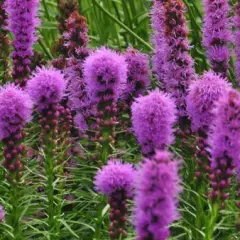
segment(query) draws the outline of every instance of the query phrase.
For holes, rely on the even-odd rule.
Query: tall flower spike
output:
[[[164,65],[165,63],[165,37],[164,27],[165,27],[164,23],[165,19],[165,15],[164,0],[154,0],[153,5],[151,12],[151,24],[153,32],[152,35],[152,40],[154,47],[154,54],[152,59],[153,69],[156,75],[156,77],[163,86],[161,87],[164,88],[164,81],[163,83],[165,71]]]
[[[169,227],[171,223],[179,218],[177,210],[177,198],[180,192],[181,192],[180,179],[178,175],[179,165],[177,161],[172,161],[172,156],[167,152],[157,152],[156,156],[151,159],[145,159],[138,169],[137,176],[135,182],[136,194],[134,199],[135,207],[135,225],[138,236],[137,240],[153,239],[156,240],[164,240],[168,238],[170,234]]]
[[[231,90],[224,97],[220,99],[216,106],[215,113],[218,117],[214,119],[214,120],[209,138],[210,151],[211,155],[211,161],[212,173],[210,176],[212,183],[213,192],[212,190],[211,196],[214,200],[218,198],[224,201],[228,196],[226,192],[231,180],[232,170],[235,165],[238,168],[240,152],[240,110],[240,94],[235,90]]]
[[[124,55],[126,61],[128,65],[128,69],[127,80],[126,86],[123,87],[123,91],[122,96],[124,99],[129,100],[133,97],[137,97],[138,95],[143,93],[143,92],[150,84],[149,73],[150,75],[149,62],[149,57],[145,54],[143,54],[135,49],[131,47],[129,47],[125,53]]]
[[[214,71],[221,74],[223,77],[227,77],[227,73],[229,66],[229,62],[230,56],[229,52],[228,45],[230,41],[230,29],[228,16],[229,12],[229,0],[203,0],[205,12],[203,30],[203,44],[206,49],[207,55],[210,63]]]
[[[170,0],[164,2],[165,10],[165,33],[166,49],[165,47],[166,55],[166,62],[165,66],[166,74],[164,74],[164,86],[167,92],[169,92],[176,99],[176,103],[179,117],[184,117],[183,120],[187,116],[186,109],[186,104],[185,99],[187,94],[187,90],[190,84],[195,78],[195,74],[193,66],[194,65],[193,60],[189,53],[190,45],[189,47],[188,34],[187,23],[184,15],[185,11],[185,6],[182,0]]]
[[[4,221],[6,213],[5,212],[3,206],[0,205],[0,223]]]
[[[109,216],[111,223],[109,227],[109,234],[110,238],[116,240],[120,238],[118,237],[125,238],[126,236],[125,225],[126,219],[127,207],[126,202],[127,198],[131,197],[133,193],[133,184],[135,177],[135,171],[132,165],[128,163],[124,164],[117,160],[109,160],[108,164],[98,171],[95,180],[95,186],[97,191],[106,195],[108,198],[109,203],[111,208]]]
[[[22,143],[23,135],[24,137],[23,131],[24,125],[31,120],[31,116],[33,104],[30,98],[27,94],[17,87],[11,84],[5,86],[0,89],[0,138],[3,142],[4,156],[5,160],[2,165],[9,171],[9,180],[14,180],[16,181],[20,179],[20,173],[22,169],[23,163],[20,157],[24,150]]]
[[[234,25],[235,29],[234,40],[235,49],[236,59],[235,66],[236,72],[236,76],[238,84],[239,87],[240,85],[240,40],[239,42],[240,36],[240,3],[238,0],[238,2],[235,6],[235,10]]]
[[[176,112],[174,103],[172,99],[168,95],[157,90],[156,90],[149,93],[149,95],[137,98],[135,102],[133,103],[131,108],[132,112],[132,121],[134,133],[140,145],[141,145],[142,153],[146,155],[150,155],[154,154],[156,150],[161,150],[166,149],[168,145],[172,144],[174,140],[173,133],[173,127],[175,120],[175,114]]]
[[[0,68],[0,72],[4,74],[0,74],[3,76],[3,82],[6,82],[9,78],[9,66],[8,62],[9,48],[9,39],[7,35],[7,29],[6,31],[7,23],[7,18],[5,2],[4,0],[0,0],[0,61],[1,63]]]
[[[14,50],[12,54],[13,64],[13,70],[12,74],[15,82],[21,86],[25,86],[27,78],[30,72],[31,57],[33,56],[33,51],[32,47],[37,38],[36,37],[36,28],[39,22],[37,18],[37,13],[39,4],[39,0],[6,0],[7,8],[7,12],[9,16],[9,30],[14,34],[13,46]]]
[[[201,77],[190,85],[189,92],[187,98],[187,110],[192,126],[192,130],[197,133],[196,142],[195,156],[197,164],[196,177],[203,179],[202,177],[206,175],[210,171],[209,160],[209,154],[207,150],[209,147],[207,141],[209,130],[209,126],[211,126],[213,121],[215,117],[213,110],[216,104],[220,98],[224,96],[231,87],[231,84],[228,83],[226,79],[222,78],[214,72],[211,71],[204,73],[202,77]]]

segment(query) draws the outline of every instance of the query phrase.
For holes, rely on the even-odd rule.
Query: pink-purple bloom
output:
[[[104,100],[117,100],[119,96],[120,92],[121,85],[126,84],[127,74],[127,64],[123,56],[112,50],[103,47],[90,54],[84,63],[84,80],[86,84],[86,88],[92,100],[98,102]]]
[[[53,68],[49,68],[41,67],[43,68],[38,68],[31,78],[28,82],[27,89],[35,105],[37,105],[39,111],[42,111],[48,108],[50,105],[59,103],[61,100],[63,96],[65,89],[66,85],[65,80],[63,75],[60,71]]]
[[[135,225],[138,236],[137,240],[153,239],[156,240],[164,240],[168,238],[170,234],[169,227],[171,223],[179,218],[179,215],[177,209],[177,197],[181,191],[180,180],[178,173],[179,169],[179,163],[176,161],[172,161],[172,157],[170,153],[166,152],[158,152],[153,159],[146,159],[141,163],[137,173],[135,183],[136,195],[134,200],[135,204]]]
[[[79,130],[79,132],[83,133],[84,132],[88,129],[88,127],[86,121],[84,117],[81,113],[77,113],[77,114],[74,118],[74,122],[76,126]]]
[[[94,183],[95,183],[95,187],[97,191],[106,195],[106,196],[110,196],[113,193],[117,191],[124,191],[128,196],[132,196],[133,190],[133,182],[135,178],[135,170],[132,164],[128,163],[123,163],[119,160],[114,159],[110,160],[109,160],[107,165],[97,172]]]
[[[149,62],[149,57],[146,55],[131,47],[129,47],[125,53],[124,55],[126,62],[128,66],[127,76],[127,80],[126,84],[123,88],[122,96],[123,98],[127,98],[131,95],[134,97],[138,96],[138,95],[143,93],[150,84],[149,73],[150,75]]]
[[[222,76],[227,77],[227,71],[229,67],[229,60],[230,56],[228,46],[231,40],[229,20],[228,16],[229,12],[229,0],[203,0],[205,12],[203,30],[203,44],[206,49],[207,55],[211,65],[214,71],[218,73],[222,74]]]
[[[176,111],[174,101],[166,94],[157,90],[151,92],[146,96],[141,96],[135,100],[131,107],[132,113],[132,118],[133,130],[136,137],[138,141],[141,146],[143,154],[154,154],[155,150],[159,149],[160,150],[165,149],[168,145],[172,144],[174,140],[173,133],[173,126],[175,122],[176,116]]]
[[[151,24],[153,31],[152,36],[152,40],[154,47],[154,54],[152,58],[153,70],[155,72],[157,80],[163,84],[163,82],[165,70],[164,66],[165,62],[165,53],[166,53],[165,49],[166,45],[165,38],[165,22],[164,24],[165,18],[165,10],[163,0],[154,0],[153,5],[151,12]]]
[[[9,16],[9,29],[13,34],[14,38],[13,41],[13,45],[14,51],[11,56],[13,60],[13,77],[17,83],[22,84],[20,85],[25,85],[25,78],[30,72],[31,57],[33,56],[33,51],[32,47],[36,40],[36,28],[39,22],[37,15],[38,8],[39,4],[39,0],[7,0],[6,3],[7,8],[7,12]]]
[[[0,223],[4,221],[6,213],[5,212],[3,206],[0,205]]]
[[[201,130],[205,132],[212,123],[214,116],[213,110],[217,101],[230,89],[231,85],[227,81],[227,80],[221,77],[215,73],[210,71],[203,74],[198,80],[194,82],[190,85],[189,92],[187,98],[187,111],[189,116],[191,120],[192,128],[193,131],[197,131]]]
[[[237,91],[232,89],[222,98],[218,102],[215,109],[215,113],[217,117],[214,121],[211,129],[211,133],[209,141],[210,149],[211,157],[212,155],[211,162],[212,168],[216,169],[217,168],[225,167],[232,164],[235,165],[239,164],[240,156],[240,95]]]
[[[11,84],[8,84],[0,89],[0,139],[2,140],[10,136],[23,128],[25,124],[31,120],[32,108],[33,105],[31,100],[28,94],[27,94],[22,90],[15,86]]]
[[[235,49],[236,60],[235,64],[236,72],[236,76],[238,84],[239,86],[240,84],[240,40],[239,42],[240,36],[240,2],[238,2],[235,7],[234,28],[235,27],[234,41]]]
[[[195,78],[195,72],[193,67],[194,63],[192,58],[189,53],[190,47],[188,39],[188,32],[187,23],[186,19],[184,15],[185,11],[185,6],[182,0],[170,0],[164,3],[165,7],[165,38],[166,46],[165,50],[166,58],[164,80],[164,88],[172,95],[175,100],[178,112],[179,117],[187,117],[186,108],[186,103],[185,99],[187,95],[187,90],[190,84]]]

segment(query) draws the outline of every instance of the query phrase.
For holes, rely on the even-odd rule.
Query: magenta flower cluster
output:
[[[126,98],[127,98],[131,95],[135,97],[143,93],[146,88],[150,85],[150,81],[149,77],[150,73],[149,64],[149,57],[145,54],[142,53],[135,49],[130,47],[131,48],[128,48],[124,55],[126,63],[127,63],[127,80],[126,84],[123,88],[123,92],[121,97]]]
[[[0,223],[4,221],[6,213],[5,212],[3,206],[0,205]]]
[[[125,61],[124,57],[112,50],[105,48],[100,48],[94,52],[88,57],[84,63],[84,80],[86,84],[86,88],[90,96],[91,100],[98,102],[104,100],[117,100],[119,96],[121,86],[126,83],[127,75],[127,65]]]
[[[240,140],[239,142],[240,136],[240,95],[237,91],[232,89],[224,97],[220,99],[216,106],[215,113],[218,117],[214,121],[211,129],[211,133],[210,137],[209,142],[211,146],[210,152],[212,157],[211,161],[211,165],[213,169],[229,166],[229,167],[235,165],[235,166],[239,165],[240,149]]]
[[[180,181],[178,174],[179,166],[178,161],[172,161],[172,156],[167,152],[157,152],[153,159],[145,159],[138,170],[138,172],[135,183],[136,195],[134,200],[135,204],[135,220],[136,230],[139,237],[136,239],[141,240],[149,239],[160,240],[166,239],[170,236],[169,226],[173,221],[178,219],[179,215],[177,211],[177,197],[181,190]]]
[[[208,58],[211,64],[214,71],[221,74],[225,77],[227,76],[227,71],[229,67],[229,60],[230,56],[228,46],[231,40],[229,18],[228,20],[229,8],[229,0],[203,0],[205,12],[203,31],[203,45],[205,46]]]
[[[164,70],[165,68],[163,83],[163,88],[174,97],[178,111],[178,116],[183,117],[187,116],[186,109],[186,104],[185,100],[187,93],[188,88],[191,82],[195,80],[194,61],[189,53],[190,47],[189,42],[187,37],[188,33],[187,22],[184,15],[185,11],[185,6],[182,1],[174,0],[170,0],[164,3],[165,9],[165,35],[164,41],[166,42],[165,55],[166,56]]]
[[[154,54],[152,58],[153,70],[155,74],[158,81],[163,84],[164,78],[165,69],[164,65],[165,61],[165,49],[166,45],[165,38],[165,27],[164,23],[165,19],[165,10],[163,1],[155,0],[153,2],[153,6],[151,12],[151,24],[153,32],[152,35],[152,40],[154,47]]]
[[[101,193],[106,194],[104,195],[109,196],[113,193],[117,191],[124,191],[128,196],[132,196],[133,192],[133,184],[135,177],[135,170],[132,164],[126,163],[122,163],[120,160],[112,159],[110,160],[109,160],[107,165],[97,172],[96,176],[94,181],[96,190]]]
[[[196,81],[190,85],[189,92],[187,98],[187,111],[189,116],[191,120],[192,128],[193,131],[198,131],[200,130],[206,132],[213,121],[214,117],[213,110],[217,101],[231,88],[231,84],[228,83],[227,80],[219,76],[215,73],[211,71],[205,73]]]
[[[239,86],[240,84],[240,41],[239,43],[240,35],[240,2],[238,2],[235,7],[235,16],[233,20],[234,20],[234,25],[235,29],[234,40],[236,60],[235,62],[236,76],[238,84]]]
[[[23,128],[25,124],[31,120],[32,109],[33,105],[31,100],[29,96],[22,90],[15,86],[11,84],[8,84],[0,89],[0,139],[2,140],[14,134]]]
[[[166,94],[157,90],[151,92],[146,96],[142,96],[136,99],[131,108],[132,112],[132,116],[133,130],[136,137],[142,149],[142,153],[147,155],[154,154],[155,150],[160,150],[165,149],[168,145],[172,144],[174,140],[173,133],[173,126],[175,122],[176,116],[175,118],[176,113],[174,101]]]
[[[63,96],[65,89],[66,85],[65,80],[62,73],[60,71],[53,68],[49,68],[41,67],[43,68],[38,68],[29,81],[27,87],[28,92],[31,97],[33,101],[37,106],[40,112],[48,108],[50,105],[59,103]]]
[[[9,16],[9,30],[13,33],[14,37],[13,44],[14,50],[12,54],[13,62],[13,77],[18,84],[24,85],[25,83],[24,79],[30,72],[31,57],[33,56],[33,51],[32,47],[36,40],[36,28],[39,22],[37,15],[38,8],[39,4],[39,0],[7,0],[6,2],[7,8],[7,12]]]

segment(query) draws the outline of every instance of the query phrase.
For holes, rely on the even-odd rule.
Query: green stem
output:
[[[120,21],[114,16],[101,6],[97,1],[98,0],[92,0],[94,4],[110,18],[118,24],[130,34],[134,37],[140,42],[144,45],[150,50],[152,51],[153,49],[150,45],[139,36],[135,33],[133,31]]]
[[[206,233],[205,240],[213,240],[214,229],[218,215],[219,209],[219,203],[217,202],[212,205],[212,213],[206,229],[207,230]]]

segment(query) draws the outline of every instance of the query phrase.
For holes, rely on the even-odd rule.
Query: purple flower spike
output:
[[[180,180],[178,174],[179,167],[178,162],[172,160],[172,156],[167,152],[157,152],[156,156],[151,159],[145,159],[139,168],[135,183],[136,195],[134,200],[135,204],[135,223],[138,236],[137,240],[153,239],[156,240],[164,240],[168,238],[170,234],[169,227],[171,223],[179,218],[179,215],[177,211],[177,197],[181,191]]]
[[[111,239],[116,240],[121,237],[122,239],[126,237],[127,233],[125,230],[125,225],[127,218],[126,219],[127,211],[127,206],[126,202],[127,198],[131,197],[133,192],[133,184],[135,177],[135,171],[132,164],[124,164],[119,161],[115,160],[110,160],[107,165],[102,168],[102,170],[99,170],[95,178],[95,186],[97,191],[103,193],[108,197],[108,201],[110,206],[110,210],[109,217],[111,223],[109,227],[109,235]]]
[[[156,74],[156,78],[164,85],[163,81],[165,72],[164,66],[165,62],[165,53],[166,53],[165,49],[166,45],[165,40],[165,34],[164,30],[165,26],[164,22],[165,20],[165,11],[164,4],[162,0],[154,0],[153,5],[151,12],[151,23],[153,31],[152,41],[154,46],[154,55],[152,59],[153,65],[153,70]]]
[[[143,154],[148,155],[154,154],[157,149],[161,150],[165,149],[168,145],[172,144],[174,140],[173,133],[173,127],[176,118],[175,115],[176,112],[174,103],[172,99],[168,95],[157,90],[156,90],[149,93],[149,95],[137,98],[135,102],[132,105],[132,120],[134,133],[138,141],[141,146]]]
[[[238,169],[240,169],[239,165],[240,161],[240,120],[240,94],[235,90],[231,90],[222,98],[221,98],[217,104],[215,111],[216,116],[218,116],[214,121],[211,129],[211,133],[209,137],[209,141],[211,157],[212,176],[210,175],[212,181],[212,185],[213,191],[211,195],[213,199],[219,197],[223,200],[225,200],[225,192],[230,183],[230,180],[232,169],[234,166]]]
[[[214,116],[213,111],[212,111],[215,106],[216,102],[231,88],[231,84],[228,83],[226,79],[222,78],[213,72],[209,71],[209,72],[204,73],[202,77],[197,81],[193,82],[190,86],[189,93],[187,97],[187,108],[188,114],[191,120],[192,126],[192,131],[198,131],[200,130],[206,133],[213,120]]]
[[[240,40],[239,42],[240,36],[240,2],[238,2],[235,7],[235,11],[234,24],[235,30],[234,41],[236,56],[236,60],[235,64],[236,72],[237,82],[238,80],[238,86],[240,86]]]
[[[229,67],[229,60],[230,56],[229,51],[227,46],[230,42],[230,28],[228,16],[229,12],[229,5],[228,0],[203,0],[205,12],[203,31],[203,44],[206,49],[209,61],[214,71],[221,74],[223,77],[227,77],[227,71]]]
[[[133,167],[133,165],[126,163],[124,164],[117,160],[109,160],[107,165],[105,166],[100,170],[98,172],[95,178],[95,186],[97,191],[106,195],[107,196],[109,196],[116,191],[122,190],[128,194],[128,196],[132,196],[133,187],[133,183],[135,175],[135,171]]]
[[[33,55],[33,51],[32,47],[36,40],[36,28],[39,22],[37,18],[37,12],[39,4],[39,0],[6,0],[7,10],[9,17],[9,29],[13,34],[14,38],[13,43],[14,52],[12,53],[13,65],[13,71],[12,75],[16,82],[22,86],[24,86],[26,82],[25,78],[29,75],[30,71],[30,66],[31,62],[30,59]]]
[[[3,206],[0,205],[0,223],[4,221],[6,213],[5,212]]]
[[[143,54],[135,49],[130,47],[131,48],[128,48],[124,56],[128,66],[127,82],[123,89],[122,97],[126,99],[130,97],[130,95],[134,96],[135,97],[142,93],[150,85],[149,72],[150,74],[149,65],[149,59],[147,55]]]
[[[49,106],[54,104],[58,104],[62,98],[64,93],[66,84],[63,76],[60,71],[57,70],[53,68],[47,68],[49,69],[42,67],[44,68],[38,68],[37,70],[29,81],[27,87],[29,93],[34,102],[37,106],[40,112],[44,110],[49,108]]]
[[[74,121],[75,124],[78,128],[80,133],[84,133],[88,128],[86,121],[83,115],[79,113],[75,116]]]
[[[189,53],[190,47],[188,39],[188,32],[187,23],[186,19],[184,15],[185,11],[185,6],[182,0],[169,0],[164,3],[165,7],[165,33],[166,49],[165,47],[166,55],[166,61],[165,68],[166,74],[164,74],[164,87],[168,93],[172,94],[172,95],[176,101],[178,112],[178,116],[184,118],[187,116],[185,99],[187,95],[187,90],[190,84],[195,78],[194,63],[192,58]]]
[[[86,84],[86,87],[90,95],[94,101],[98,102],[104,100],[115,100],[119,97],[121,84],[125,84],[127,76],[127,65],[125,61],[124,57],[113,51],[106,48],[101,48],[91,54],[86,60],[84,64],[84,80]]]
[[[33,105],[31,100],[29,96],[23,91],[17,87],[11,84],[5,86],[0,89],[0,139],[2,140],[19,131],[24,127],[25,123],[29,122],[31,119],[32,107]]]

